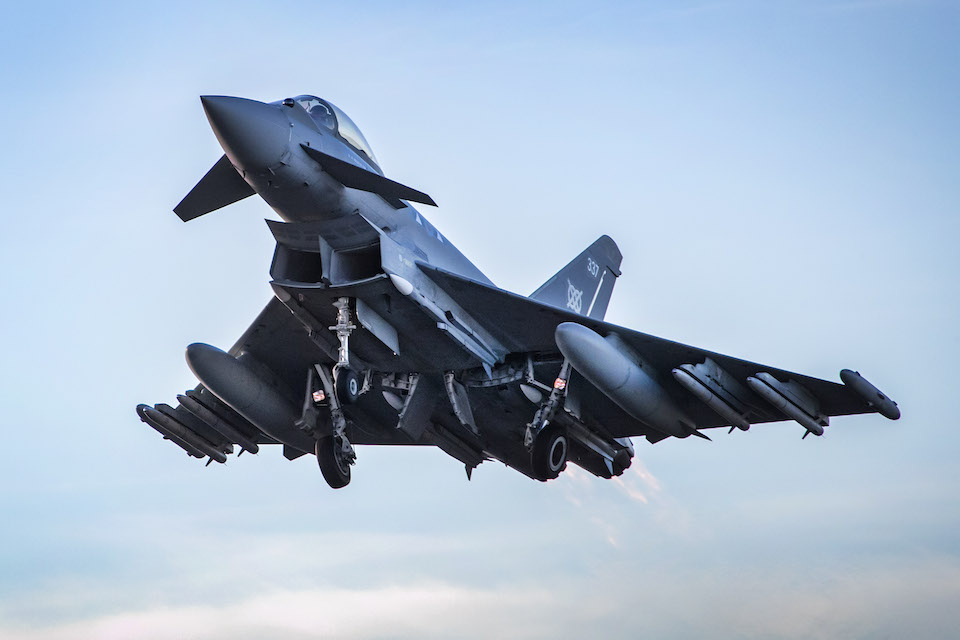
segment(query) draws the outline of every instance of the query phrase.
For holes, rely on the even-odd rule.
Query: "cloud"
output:
[[[922,561],[875,559],[859,566],[809,567],[806,576],[799,571],[790,581],[778,572],[763,575],[755,572],[748,576],[747,590],[727,589],[725,594],[718,593],[710,609],[724,628],[736,629],[743,637],[770,638],[902,637],[935,638],[952,636],[960,619],[955,604],[960,598],[960,563],[956,557],[930,557]]]
[[[542,588],[522,588],[478,589],[442,583],[426,583],[365,589],[344,589],[334,588],[276,592],[257,596],[221,606],[189,606],[157,608],[99,617],[67,624],[26,628],[0,624],[0,635],[11,640],[65,640],[75,638],[100,638],[106,640],[134,638],[175,639],[186,637],[209,640],[224,638],[292,638],[329,637],[358,639],[386,637],[451,637],[474,638],[489,637],[493,627],[501,637],[535,637],[544,633],[563,634],[564,622],[561,607],[566,598],[558,599],[552,591]]]
[[[187,637],[203,640],[335,637],[358,640],[373,638],[540,638],[603,634],[608,637],[635,637],[639,628],[650,637],[780,638],[891,637],[936,638],[949,636],[960,622],[954,603],[960,599],[960,559],[930,556],[917,563],[916,558],[881,558],[859,565],[809,566],[799,561],[775,567],[710,564],[679,570],[674,566],[651,563],[642,570],[629,559],[585,579],[542,580],[518,567],[517,575],[499,585],[473,587],[450,581],[420,581],[360,588],[325,587],[271,591],[219,604],[148,607],[57,624],[15,624],[0,618],[0,636],[14,640],[64,640],[83,637],[117,640],[135,637],[162,640]]]

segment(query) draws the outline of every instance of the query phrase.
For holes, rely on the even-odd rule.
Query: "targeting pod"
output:
[[[886,418],[893,420],[899,419],[901,414],[896,402],[889,398],[857,372],[847,369],[840,371],[840,377],[843,383],[865,399],[864,400]]]

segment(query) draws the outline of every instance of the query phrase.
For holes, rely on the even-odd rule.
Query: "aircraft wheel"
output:
[[[350,482],[351,476],[350,462],[342,454],[342,439],[336,435],[323,437],[317,440],[316,447],[316,455],[320,469],[324,478],[331,488],[337,489],[345,487]]]
[[[341,367],[336,371],[335,378],[335,389],[338,401],[342,404],[354,404],[357,400],[359,396],[360,384],[357,373],[351,369],[345,367]]]
[[[555,479],[566,468],[568,448],[568,440],[561,428],[549,427],[537,435],[532,454],[532,464],[535,475],[542,480]]]

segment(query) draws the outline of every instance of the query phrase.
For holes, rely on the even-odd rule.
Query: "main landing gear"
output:
[[[563,430],[555,425],[548,424],[536,435],[531,452],[531,461],[534,472],[538,479],[545,480],[555,479],[566,467],[568,451],[568,440]]]
[[[346,419],[342,406],[354,404],[364,390],[356,371],[349,366],[349,336],[356,327],[351,323],[350,298],[342,297],[333,304],[337,309],[337,324],[328,328],[336,333],[340,343],[337,362],[331,369],[324,365],[314,365],[308,374],[307,393],[302,417],[298,424],[316,438],[315,452],[320,469],[325,480],[334,489],[345,487],[351,481],[351,467],[356,461],[356,452],[346,436]],[[323,403],[328,407],[329,423],[321,414]]]
[[[322,475],[330,487],[336,489],[345,487],[351,480],[351,466],[355,460],[356,456],[352,446],[343,435],[335,434],[319,438],[316,443],[316,455]]]
[[[562,427],[553,422],[554,415],[561,409],[566,396],[566,388],[570,373],[570,365],[565,360],[549,396],[540,406],[532,421],[528,424],[524,439],[524,443],[531,455],[531,468],[535,477],[541,481],[545,481],[557,478],[566,467],[569,448],[569,441],[565,431]]]

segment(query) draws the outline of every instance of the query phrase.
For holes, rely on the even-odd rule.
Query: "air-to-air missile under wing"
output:
[[[284,220],[267,222],[277,244],[270,272],[275,295],[228,353],[201,343],[187,347],[187,361],[201,385],[178,397],[179,405],[137,406],[139,418],[193,456],[223,463],[235,447],[256,454],[264,444],[280,444],[287,459],[314,453],[330,486],[347,485],[358,445],[435,445],[464,464],[468,474],[485,459],[497,459],[537,480],[553,479],[571,462],[602,478],[620,475],[635,455],[630,437],[643,436],[652,444],[668,437],[686,438],[714,427],[749,429],[752,424],[793,419],[809,434],[822,435],[830,416],[874,412],[899,419],[898,406],[858,373],[844,369],[837,384],[698,349],[606,323],[603,318],[620,271],[621,253],[611,238],[602,236],[527,298],[497,288],[409,203],[435,204],[427,194],[386,177],[364,136],[344,113],[327,100],[305,95],[267,104],[243,98],[206,96],[200,99],[211,126],[225,153],[174,210],[186,222],[256,193]]]

